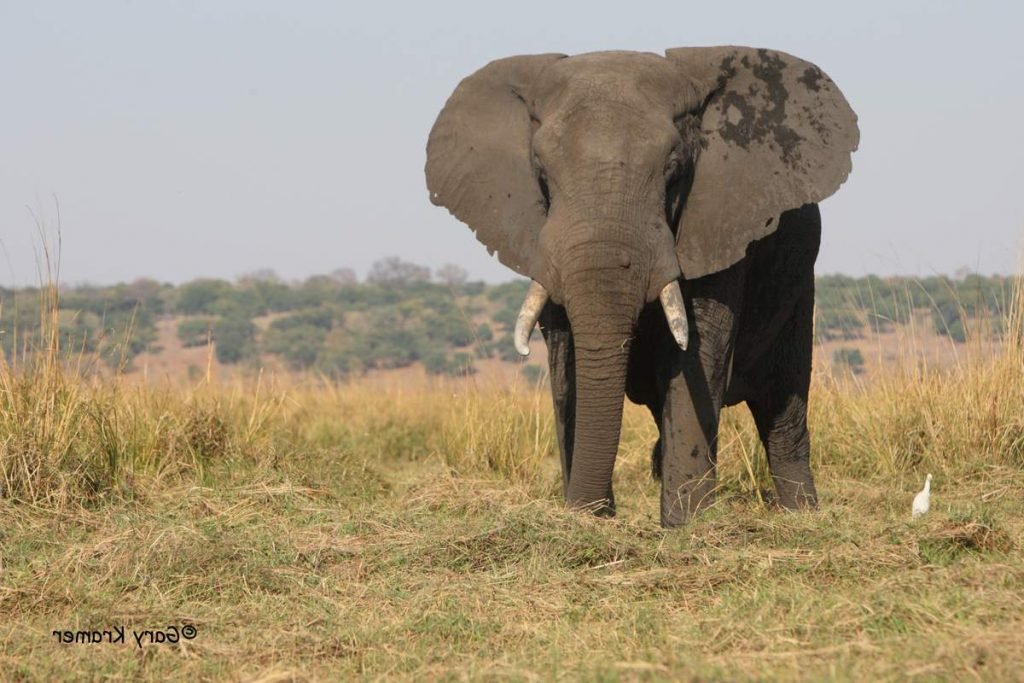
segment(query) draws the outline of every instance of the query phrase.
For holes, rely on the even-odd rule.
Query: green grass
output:
[[[442,679],[731,680],[1020,679],[1024,656],[1024,354],[1012,338],[999,356],[971,358],[944,372],[916,370],[875,379],[869,386],[819,377],[812,393],[811,423],[821,505],[816,513],[781,513],[765,503],[769,480],[755,433],[744,410],[729,410],[722,430],[718,503],[683,529],[664,531],[657,526],[658,489],[647,473],[654,430],[644,409],[627,409],[616,479],[619,518],[605,521],[562,508],[549,398],[532,390],[486,391],[454,381],[433,391],[385,392],[363,385],[159,386],[87,379],[38,353],[36,360],[0,370],[0,678],[7,680],[247,680]],[[128,633],[125,644],[59,644],[51,631],[117,628]],[[136,647],[130,631],[187,625],[198,629],[193,640]],[[928,472],[934,472],[932,512],[911,522],[910,502]]]

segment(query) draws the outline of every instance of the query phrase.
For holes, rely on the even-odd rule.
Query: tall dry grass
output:
[[[201,478],[212,463],[272,464],[313,452],[331,451],[384,467],[400,461],[432,461],[459,475],[490,474],[553,495],[557,490],[557,453],[548,395],[538,388],[482,389],[465,380],[442,383],[430,390],[382,390],[358,383],[298,382],[286,377],[216,385],[207,379],[191,386],[130,382],[119,376],[104,379],[88,374],[89,359],[66,355],[59,346],[56,286],[43,289],[46,305],[41,346],[0,362],[0,482],[5,496],[51,507],[93,502],[108,496],[131,496],[170,478]],[[995,348],[985,339],[972,339],[959,350],[957,362],[945,368],[914,364],[872,377],[870,383],[836,375],[815,375],[810,412],[816,470],[849,477],[897,477],[926,470],[952,475],[993,467],[1020,467],[1024,462],[1024,353],[1021,331],[1022,292],[1018,292],[1005,324],[1003,342]],[[727,410],[720,438],[721,486],[760,493],[770,482],[756,433],[743,408]],[[639,490],[647,480],[647,456],[656,434],[646,411],[630,406],[625,415],[618,479]]]

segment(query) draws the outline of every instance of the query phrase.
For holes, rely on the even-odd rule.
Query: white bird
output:
[[[924,488],[915,495],[912,506],[912,518],[920,517],[929,511],[930,503],[930,487],[932,476],[929,472],[926,477]]]

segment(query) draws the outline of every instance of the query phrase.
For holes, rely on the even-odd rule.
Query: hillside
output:
[[[542,374],[546,355],[539,335],[533,335],[534,354],[525,362],[514,352],[510,331],[528,284],[524,279],[497,285],[466,281],[464,271],[449,265],[432,276],[428,268],[390,258],[375,265],[364,283],[347,270],[288,284],[267,271],[233,281],[203,279],[176,286],[144,280],[110,286],[62,287],[57,324],[64,352],[100,372],[119,371],[130,376],[223,377],[252,375],[261,371],[307,374],[333,379],[364,377],[385,383],[421,383],[438,376],[475,376],[477,381],[505,385],[521,376],[532,383]],[[817,278],[816,363],[819,367],[840,366],[866,378],[883,366],[923,362],[945,366],[958,359],[958,349],[969,337],[982,344],[998,344],[1015,279],[969,275],[964,277],[898,278],[824,276]],[[45,293],[35,289],[0,290],[0,344],[6,357],[37,346]]]

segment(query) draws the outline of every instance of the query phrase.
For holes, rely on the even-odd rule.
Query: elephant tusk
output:
[[[547,292],[540,283],[533,281],[516,320],[514,332],[514,344],[518,353],[523,356],[528,356],[530,352],[529,345],[529,340],[534,327],[548,298]]]
[[[685,351],[688,345],[689,334],[687,316],[680,287],[677,280],[673,280],[662,289],[659,298],[663,307],[669,327],[674,338],[681,349]]]

